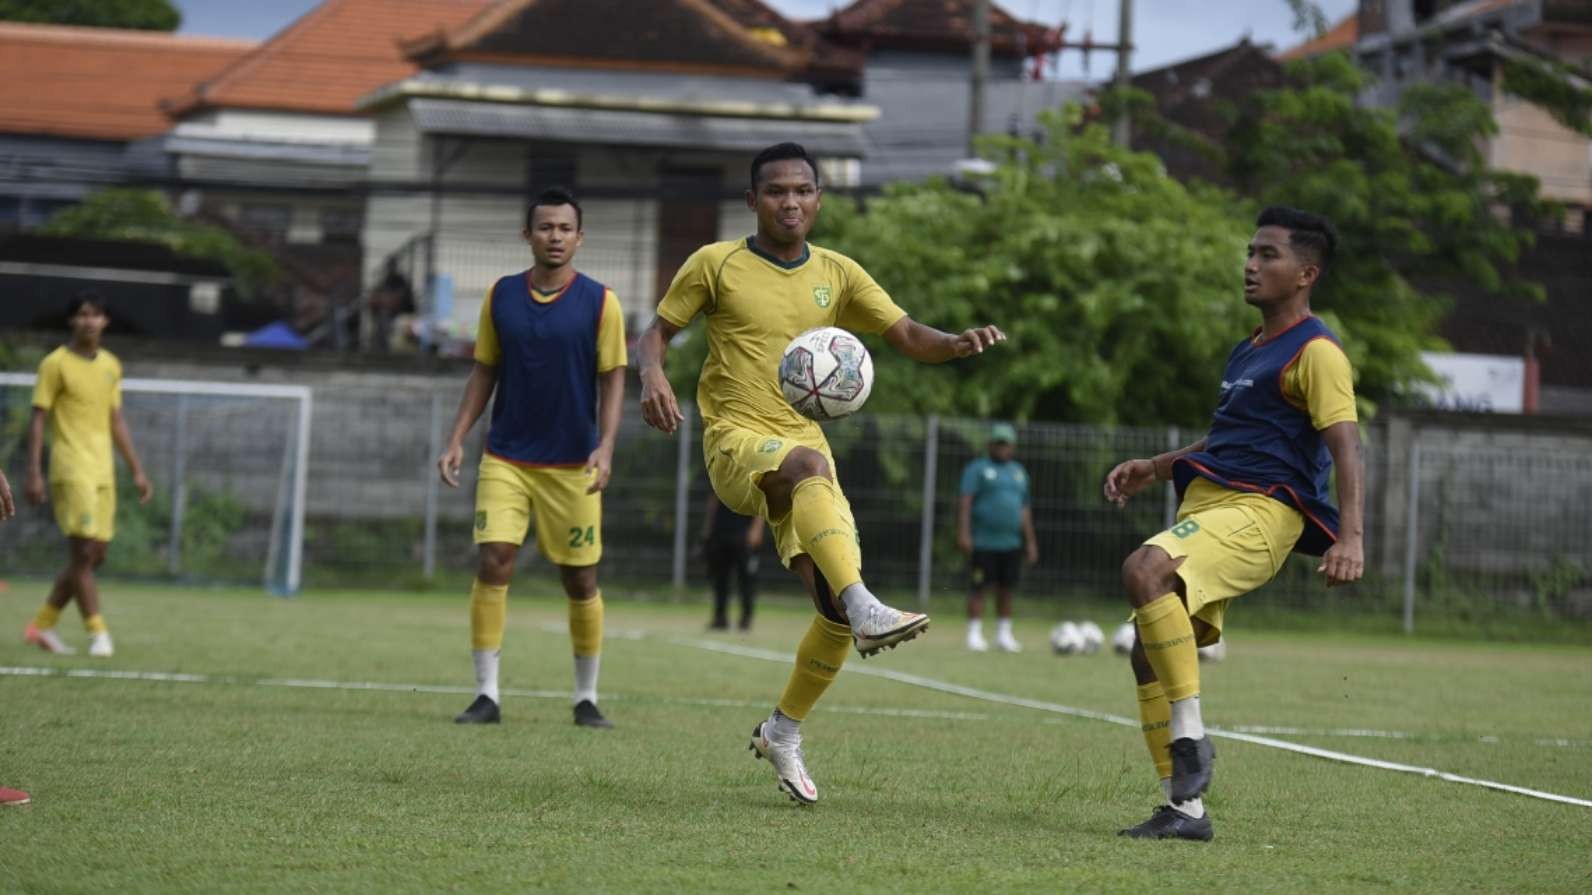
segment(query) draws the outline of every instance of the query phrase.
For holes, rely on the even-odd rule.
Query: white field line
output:
[[[165,683],[197,683],[349,691],[403,692],[435,694],[472,695],[477,692],[474,687],[407,683],[345,681],[316,679],[280,678],[251,679],[235,676],[99,669],[72,669],[45,667],[0,667],[0,677],[60,677],[82,679],[128,680]],[[987,721],[992,719],[989,714],[899,707],[829,706],[823,710],[830,713],[890,717],[905,717],[960,721]],[[696,697],[648,697],[648,701],[691,706],[767,709],[767,701],[759,701]],[[502,688],[503,696],[538,699],[572,700],[571,692],[512,688]],[[610,701],[623,701],[625,697],[619,694],[605,694],[603,698]]]
[[[1304,745],[1239,731],[1207,728],[1211,735],[1337,762],[1411,774],[1523,795],[1544,800],[1592,808],[1592,801],[1498,782],[1467,777],[1435,769],[1387,761]],[[1017,706],[1137,728],[1141,725],[1137,719],[968,687],[922,676],[864,666],[852,661],[846,668],[847,672],[888,679],[911,685],[999,704]],[[667,639],[669,644],[788,664],[794,661],[794,655],[712,641],[681,639]]]
[[[262,679],[250,681],[238,677],[162,672],[0,666],[0,676],[128,680],[155,682],[239,684],[293,688],[467,694],[475,692],[471,687],[300,679]],[[1428,777],[1584,807],[1592,808],[1589,800],[1449,773],[1434,769],[1359,756],[1241,732],[1207,727],[1211,735],[1339,762]],[[1140,722],[1127,717],[963,686],[922,676],[852,664],[848,671],[979,700],[1137,728]],[[740,645],[688,639],[665,639],[669,644],[789,665],[794,655]],[[851,714],[903,716],[955,720],[985,720],[987,716],[965,713],[910,709],[831,707],[825,710]],[[763,704],[735,700],[682,698],[667,700],[680,704],[740,707],[755,707]],[[534,698],[571,698],[567,692],[505,689],[504,694]],[[1538,740],[1538,744],[1579,745],[1577,740]]]

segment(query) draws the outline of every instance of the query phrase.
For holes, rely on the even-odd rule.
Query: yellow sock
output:
[[[792,491],[792,519],[802,550],[809,554],[822,573],[836,597],[849,586],[861,581],[860,559],[854,522],[841,509],[843,499],[833,482],[826,478],[814,477],[799,483]]]
[[[39,608],[34,619],[35,627],[42,630],[53,628],[57,624],[61,610],[46,603]]]
[[[1147,658],[1164,690],[1166,699],[1173,702],[1200,695],[1198,656],[1190,617],[1177,593],[1169,593],[1138,609],[1135,615],[1140,640]]]
[[[1158,779],[1170,777],[1172,773],[1171,760],[1169,750],[1171,709],[1159,680],[1137,686],[1138,707],[1142,733],[1154,763]]]
[[[509,585],[488,585],[475,578],[472,584],[470,610],[472,648],[476,650],[495,650],[501,648],[506,621],[506,597]]]
[[[852,639],[850,627],[832,622],[820,616],[815,616],[814,621],[798,647],[795,665],[778,705],[779,711],[793,720],[802,721],[834,680],[850,651]]]
[[[568,600],[569,629],[575,656],[600,656],[603,632],[604,606],[600,591],[588,600]]]
[[[84,626],[87,633],[91,635],[96,635],[108,632],[108,627],[101,614],[96,614],[84,619]]]

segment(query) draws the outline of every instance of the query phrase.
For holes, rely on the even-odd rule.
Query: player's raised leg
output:
[[[1152,544],[1139,547],[1123,564],[1123,581],[1129,603],[1134,607],[1139,647],[1163,688],[1170,707],[1172,772],[1169,797],[1174,806],[1197,797],[1206,790],[1211,780],[1214,751],[1202,725],[1199,700],[1200,686],[1197,647],[1192,621],[1180,593],[1183,585],[1176,572],[1182,561],[1172,559],[1165,550]]]
[[[789,452],[777,469],[763,476],[758,485],[766,496],[770,519],[783,519],[788,512],[801,546],[839,600],[859,653],[866,657],[913,638],[927,629],[930,620],[926,614],[896,610],[880,602],[862,582],[859,540],[848,505],[835,482],[827,459],[822,452],[799,446]]]

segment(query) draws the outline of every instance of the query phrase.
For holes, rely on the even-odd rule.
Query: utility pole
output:
[[[1131,66],[1130,61],[1132,46],[1132,0],[1119,0],[1119,31],[1117,39],[1117,66],[1114,85],[1119,92],[1128,89],[1130,82]],[[1116,144],[1125,148],[1129,146],[1131,138],[1131,130],[1129,116],[1124,108],[1113,123],[1113,139]]]
[[[990,52],[990,31],[989,0],[973,0],[973,21],[974,35],[971,82],[970,86],[967,158],[977,157],[975,141],[983,126],[986,87],[989,76]]]

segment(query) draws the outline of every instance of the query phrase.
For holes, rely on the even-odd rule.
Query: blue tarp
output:
[[[306,350],[309,343],[285,322],[277,321],[248,334],[244,342],[245,347],[252,347],[291,350]]]

